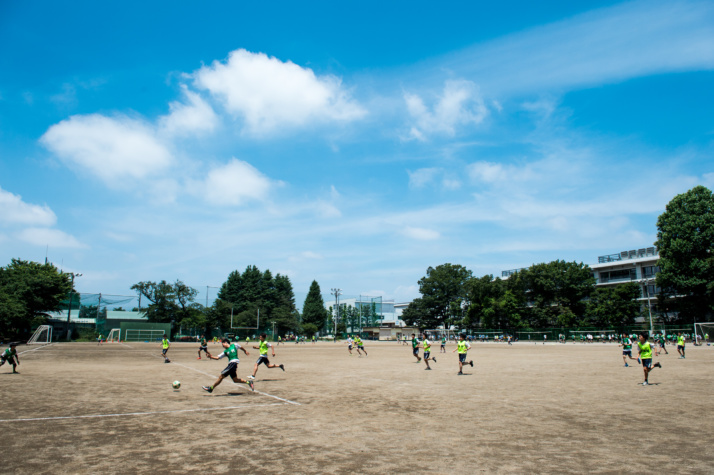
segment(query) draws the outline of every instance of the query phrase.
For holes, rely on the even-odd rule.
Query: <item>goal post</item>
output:
[[[106,339],[107,342],[115,342],[113,341],[120,342],[121,340],[121,329],[119,329],[115,328],[110,331]]]
[[[52,342],[52,327],[48,325],[40,325],[37,329],[32,336],[28,341],[27,344],[46,344]]]
[[[714,332],[714,322],[703,322],[699,323],[694,323],[695,335],[695,343],[697,337],[701,338],[701,341],[708,344],[710,341],[712,332]]]

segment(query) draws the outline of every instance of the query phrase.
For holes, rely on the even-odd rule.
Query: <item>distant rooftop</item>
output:
[[[658,256],[658,251],[656,247],[649,247],[635,250],[623,251],[617,254],[606,255],[598,257],[598,263],[603,263],[614,262],[638,258]]]
[[[526,268],[518,268],[520,269],[515,269],[502,271],[502,277],[508,277],[520,271],[526,270]]]

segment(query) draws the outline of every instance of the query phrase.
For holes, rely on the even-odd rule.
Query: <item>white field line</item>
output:
[[[35,351],[55,345],[57,343],[51,343],[35,348],[18,353],[18,357],[21,353],[22,354]]]
[[[49,421],[54,420],[68,420],[75,419],[98,418],[136,416],[164,414],[186,413],[195,412],[202,412],[226,410],[230,410],[244,408],[263,407],[285,405],[285,403],[271,403],[269,404],[252,404],[212,408],[187,409],[177,410],[156,411],[146,412],[120,413],[67,416],[47,417],[29,418],[7,419],[0,419],[0,423],[11,422]]]

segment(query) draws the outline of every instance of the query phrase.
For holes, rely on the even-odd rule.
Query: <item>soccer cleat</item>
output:
[[[247,383],[249,386],[252,392],[253,390],[254,392],[254,384],[252,380],[249,380]]]
[[[646,381],[642,383],[643,386],[647,386],[648,384],[648,382]]]
[[[13,374],[21,374],[17,371],[13,370]]]
[[[655,363],[654,367],[660,368],[662,367],[660,363],[658,362],[656,363]]]
[[[208,393],[212,393],[213,389],[213,387],[211,386],[202,386],[202,389],[208,392]]]
[[[458,375],[463,375],[463,374],[461,371],[456,374]]]
[[[200,356],[196,359],[201,360],[201,357]]]
[[[472,359],[470,362],[470,366],[473,367],[474,365]]]
[[[436,358],[432,358],[432,361],[435,362],[436,362]]]
[[[255,379],[255,376],[251,375],[249,375],[248,378],[252,380]]]
[[[280,364],[279,366],[281,370],[285,371],[284,364]]]
[[[624,365],[625,367],[629,367],[628,363],[625,363]]]

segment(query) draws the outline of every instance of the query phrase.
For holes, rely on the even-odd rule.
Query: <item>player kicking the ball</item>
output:
[[[272,352],[272,357],[275,357],[275,352],[274,348],[272,344],[266,342],[267,335],[264,333],[259,336],[259,346],[253,346],[254,349],[259,349],[260,354],[259,358],[255,364],[253,374],[248,379],[254,379],[260,365],[265,364],[269,368],[279,368],[285,371],[283,364],[278,365],[270,363],[268,357],[268,348],[270,348]]]
[[[221,360],[224,356],[229,358],[229,362],[226,368],[221,373],[215,383],[211,386],[203,386],[202,389],[210,393],[212,393],[215,387],[219,385],[226,377],[230,376],[234,383],[238,384],[241,383],[248,384],[251,390],[254,391],[254,385],[252,381],[248,380],[244,380],[237,377],[237,367],[239,363],[238,352],[239,349],[244,352],[247,357],[249,354],[246,350],[237,343],[231,343],[227,337],[222,340],[222,345],[225,350],[217,358],[211,355],[207,355],[208,359]]]

